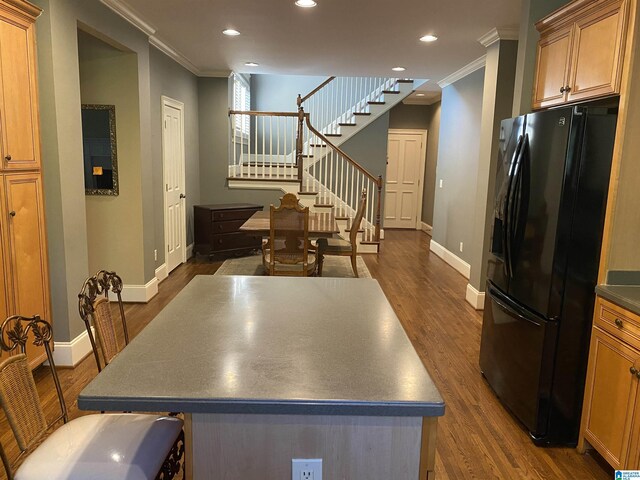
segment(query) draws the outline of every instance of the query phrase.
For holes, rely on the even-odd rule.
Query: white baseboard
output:
[[[188,244],[186,251],[186,256],[187,260],[191,258],[193,255],[193,251],[194,245],[193,243],[189,245]]]
[[[158,267],[155,271],[155,276],[157,279],[159,284],[161,282],[168,277],[168,270],[167,265],[168,264],[164,263]]]
[[[485,301],[485,292],[480,292],[474,287],[468,283],[466,291],[466,300],[474,309],[479,310],[483,310]]]
[[[154,278],[144,285],[124,285],[122,291],[122,298],[123,302],[142,303],[148,303],[158,292],[158,286],[159,282],[157,277]],[[110,299],[114,300],[117,298],[110,293]]]
[[[441,245],[436,242],[432,239],[430,242],[430,250],[433,252],[460,273],[466,278],[469,279],[470,277],[470,265],[460,258],[451,252]]]
[[[421,230],[430,235],[432,234],[432,226],[425,223],[426,222],[421,222]]]
[[[70,367],[74,367],[88,355],[92,350],[91,345],[87,331],[86,330],[69,342],[54,342],[53,358],[57,366]]]

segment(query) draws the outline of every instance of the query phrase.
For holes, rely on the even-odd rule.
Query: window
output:
[[[234,74],[233,85],[233,110],[247,111],[250,110],[250,90],[249,83],[247,79],[237,74]],[[238,137],[244,141],[248,141],[250,133],[250,115],[234,115],[234,136]]]

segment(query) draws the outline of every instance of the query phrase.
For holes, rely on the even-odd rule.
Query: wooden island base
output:
[[[229,480],[241,478],[245,480],[291,479],[291,459],[296,458],[323,458],[323,479],[412,480],[434,480],[435,449],[437,417],[326,416],[322,415],[194,414],[185,414],[185,426],[187,438],[186,466],[188,480]]]

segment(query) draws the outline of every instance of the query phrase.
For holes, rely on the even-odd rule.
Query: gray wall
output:
[[[89,195],[85,196],[89,270],[93,272],[103,269],[117,271],[127,284],[146,284],[144,277],[141,180],[140,135],[140,119],[136,54],[119,50],[84,32],[78,32],[78,44],[81,100],[83,104],[115,105],[115,112],[119,189],[119,196]]]
[[[202,204],[228,203],[243,202],[260,204],[268,207],[271,203],[279,205],[279,198],[284,194],[279,190],[242,190],[236,189],[230,190],[227,186],[228,164],[229,127],[228,104],[229,106],[228,78],[198,78],[198,84],[200,151],[200,200]]]
[[[481,69],[443,89],[437,170],[437,182],[443,180],[443,189],[436,185],[432,236],[435,241],[468,263],[471,263],[471,248],[474,232],[474,224],[476,181],[476,175],[478,170],[484,75],[484,69]],[[459,247],[460,242],[464,243],[465,247],[462,253]]]
[[[253,74],[250,81],[251,95],[251,105],[253,110],[280,112],[297,112],[296,98],[298,94],[305,96],[329,77],[311,76],[281,75]]]
[[[154,47],[150,47],[149,55],[151,75],[151,130],[154,196],[154,206],[153,210],[155,230],[154,232],[155,248],[158,252],[157,267],[164,263],[166,251],[164,239],[164,216],[162,138],[162,108],[161,99],[163,95],[183,103],[184,109],[186,197],[187,245],[193,244],[193,205],[200,203],[200,170],[198,81],[197,77]]]
[[[385,113],[342,144],[340,148],[359,164],[374,176],[382,175],[384,177],[386,173],[387,149],[389,122],[389,113]]]
[[[535,27],[535,23],[553,11],[567,4],[569,0],[522,0],[520,30],[518,46],[518,55],[513,106],[513,116],[517,116],[531,112],[535,68],[539,35]]]
[[[392,108],[390,112],[389,128],[396,129],[420,129],[427,130],[427,147],[425,169],[425,175],[423,183],[422,221],[429,225],[433,225],[433,217],[436,177],[436,172],[439,136],[441,101],[431,105],[408,105],[401,103]]]

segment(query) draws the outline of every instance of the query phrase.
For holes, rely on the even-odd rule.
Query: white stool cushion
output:
[[[171,449],[183,426],[183,421],[178,418],[136,414],[95,414],[78,418],[58,428],[39,446],[28,456],[15,474],[15,480],[113,480],[117,479],[136,480],[154,479],[159,471],[165,458]]]

